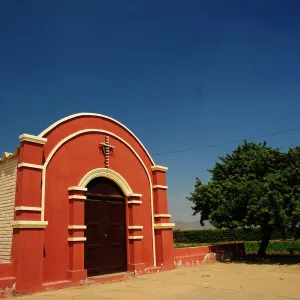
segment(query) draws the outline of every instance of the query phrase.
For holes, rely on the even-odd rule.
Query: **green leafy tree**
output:
[[[231,153],[219,158],[213,169],[209,170],[212,179],[205,185],[197,177],[194,191],[186,198],[193,203],[194,216],[199,213],[201,216],[200,220],[201,226],[206,219],[214,226],[218,228],[227,228],[231,229],[239,227],[245,228],[254,227],[260,228],[261,238],[258,254],[265,255],[272,231],[280,229],[283,239],[287,231],[293,231],[296,235],[300,235],[299,229],[300,223],[300,148],[291,149],[286,153],[268,146],[266,142],[260,143],[245,142],[240,145]]]

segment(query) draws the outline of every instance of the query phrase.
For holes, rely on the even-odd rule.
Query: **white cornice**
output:
[[[154,218],[161,218],[166,217],[164,218],[169,218],[172,216],[169,214],[156,214],[155,213]]]
[[[153,189],[168,189],[168,186],[160,185],[153,185]]]
[[[38,136],[31,135],[29,134],[25,134],[25,133],[19,136],[19,138],[20,142],[27,141],[33,143],[41,144],[45,144],[47,142],[47,138],[45,138]]]
[[[154,223],[154,228],[157,229],[166,229],[173,228],[175,227],[175,223],[156,223],[155,225]]]
[[[155,165],[151,167],[152,171],[158,171],[167,172],[168,171],[168,167],[166,167],[158,165]]]

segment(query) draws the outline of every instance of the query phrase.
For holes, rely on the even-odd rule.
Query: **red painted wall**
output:
[[[48,166],[46,173],[45,218],[49,223],[45,230],[45,244],[43,274],[44,282],[58,281],[67,279],[67,271],[69,267],[68,227],[69,223],[69,210],[68,187],[73,186],[77,186],[82,178],[90,171],[97,168],[104,168],[104,157],[99,146],[100,142],[105,142],[106,133],[94,133],[85,133],[75,137],[67,142],[55,153]],[[110,144],[116,146],[110,159],[110,168],[123,176],[130,186],[133,192],[142,194],[141,213],[135,223],[126,225],[143,225],[144,227],[141,233],[144,237],[142,241],[142,246],[143,262],[147,268],[153,266],[152,224],[151,221],[152,216],[150,198],[151,192],[150,183],[145,170],[134,153],[123,143],[110,135]],[[49,133],[47,135],[48,140],[44,147],[44,155],[46,159],[54,146],[67,136],[77,131],[85,129],[98,129],[110,131],[127,141],[141,157],[151,177],[151,167],[152,163],[146,153],[133,136],[120,126],[108,120],[92,117],[81,117],[69,121],[57,127]]]

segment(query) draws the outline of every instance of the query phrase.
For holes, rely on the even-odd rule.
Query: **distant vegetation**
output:
[[[260,239],[261,233],[259,228],[253,228],[247,229],[237,228],[232,230],[228,229],[220,229],[198,230],[183,230],[185,231],[177,230],[174,231],[174,243],[184,243],[188,244],[193,243],[211,244],[229,242],[252,241],[259,241]],[[282,236],[281,232],[277,231],[273,231],[271,237],[272,240],[281,240],[281,236]],[[287,232],[286,237],[288,239],[292,238],[292,234]]]

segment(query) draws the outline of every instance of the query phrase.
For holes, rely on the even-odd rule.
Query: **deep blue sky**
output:
[[[124,123],[139,137],[151,153],[159,153],[226,142],[300,126],[300,0],[242,1],[227,0],[201,1],[153,1],[134,0],[104,1],[53,1],[9,1],[0,2],[0,151],[12,151],[18,143],[18,134],[25,133],[37,134],[56,120],[76,112],[94,112],[109,115]],[[204,150],[175,154],[155,156],[156,163],[168,166],[169,206],[174,220],[192,221],[190,203],[184,199],[193,188],[196,175],[206,182],[210,177],[206,170],[214,165],[218,156],[230,151],[237,145],[227,145]],[[299,144],[300,130],[266,139],[270,145],[284,149]]]

